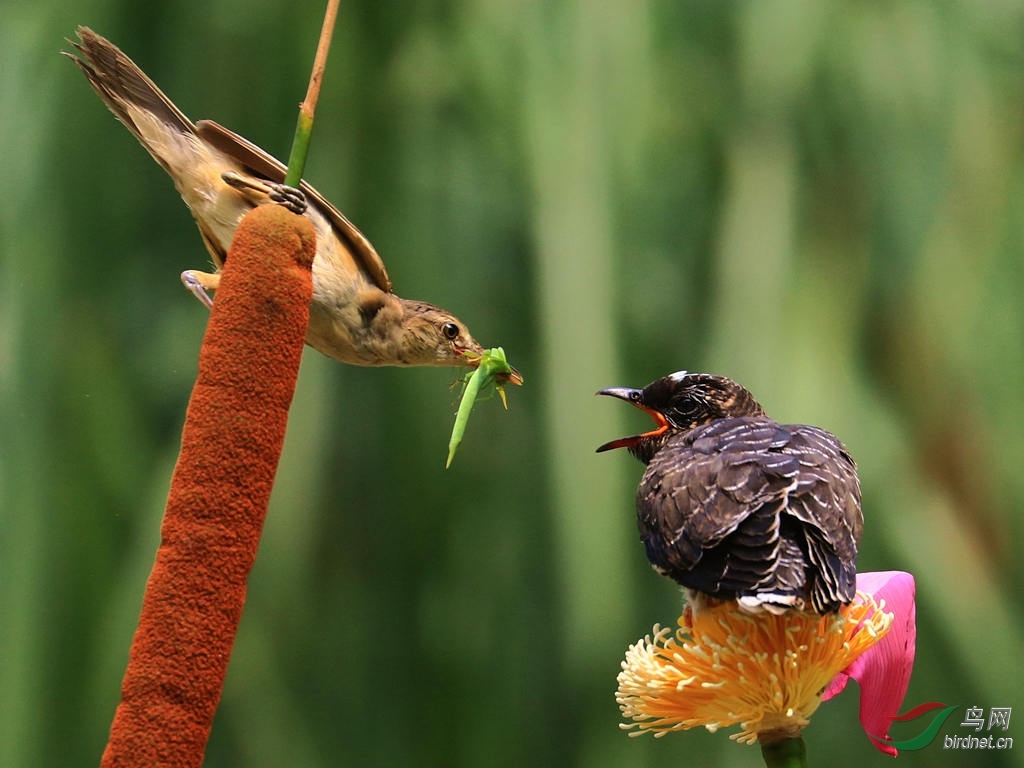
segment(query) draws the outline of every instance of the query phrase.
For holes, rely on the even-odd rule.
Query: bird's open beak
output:
[[[470,340],[473,346],[465,346],[452,342],[451,345],[455,352],[463,357],[463,363],[472,368],[478,368],[485,350],[474,340]]]
[[[647,407],[636,399],[641,390],[619,387],[599,390],[596,394],[611,396],[624,400],[646,412],[652,417],[656,426],[653,430],[636,435],[617,439],[604,444],[597,448],[595,452],[602,452],[613,449],[624,447],[628,448],[637,444],[644,439],[662,434],[669,429],[669,424],[665,416],[655,409]]]

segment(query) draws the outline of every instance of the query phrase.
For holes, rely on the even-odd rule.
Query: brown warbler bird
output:
[[[859,483],[853,459],[835,436],[814,426],[780,424],[769,418],[747,389],[724,377],[681,371],[654,381],[643,389],[609,388],[596,393],[620,398],[651,414],[657,426],[651,431],[605,443],[597,451],[625,447],[648,467],[637,490],[638,525],[648,558],[656,570],[685,587],[690,599],[738,600],[740,607],[752,613],[793,609],[829,613],[852,601],[855,594],[856,556],[863,523]]]
[[[78,65],[103,101],[168,173],[193,215],[217,270],[223,267],[229,245],[240,220],[253,206],[278,201],[309,217],[315,226],[318,247],[312,268],[314,288],[306,343],[328,356],[345,363],[368,366],[477,366],[483,350],[460,320],[445,310],[426,302],[404,299],[394,294],[383,261],[371,243],[348,219],[311,186],[302,181],[300,191],[282,185],[287,168],[275,158],[242,137],[212,121],[191,122],[135,64],[113,44],[86,27],[78,27],[79,43],[72,43],[82,57],[64,53]],[[220,275],[187,270],[182,281],[207,304],[211,303],[207,291],[216,289]],[[519,384],[518,372],[509,379]]]

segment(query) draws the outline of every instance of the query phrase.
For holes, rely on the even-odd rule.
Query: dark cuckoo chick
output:
[[[853,600],[855,593],[856,555],[863,522],[859,483],[854,460],[835,436],[815,426],[779,424],[767,416],[748,390],[728,378],[682,371],[656,380],[642,389],[610,388],[597,393],[626,400],[654,417],[655,429],[604,444],[597,451],[625,447],[647,466],[637,492],[638,525],[648,558],[656,570],[685,587],[690,598],[735,599],[745,611],[778,613],[790,608],[826,614]]]

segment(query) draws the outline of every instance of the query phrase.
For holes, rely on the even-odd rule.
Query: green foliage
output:
[[[633,491],[642,469],[627,455],[594,455],[596,445],[629,431],[628,414],[591,396],[605,385],[641,385],[674,369],[717,371],[743,382],[777,419],[817,423],[840,435],[860,464],[867,517],[861,567],[912,570],[919,581],[919,657],[908,700],[994,707],[1019,704],[1024,573],[1014,547],[1024,533],[1024,343],[1024,107],[1021,8],[1014,4],[889,2],[378,3],[342,3],[306,175],[374,241],[400,293],[452,309],[484,345],[501,342],[530,383],[517,392],[515,417],[480,408],[472,431],[501,437],[460,455],[458,476],[440,471],[435,448],[449,431],[450,371],[346,368],[306,351],[275,495],[206,765],[215,766],[759,765],[758,751],[703,732],[630,740],[618,731],[614,681],[626,644],[679,614],[677,592],[648,569],[633,523]],[[201,242],[171,183],[56,51],[84,23],[121,45],[192,118],[213,117],[279,156],[286,154],[323,10],[281,2],[26,3],[0,2],[0,137],[7,178],[0,195],[0,765],[95,766],[105,741],[149,569],[206,313],[176,282],[179,271],[207,265]],[[820,709],[806,735],[809,765],[879,765],[883,759],[858,729],[855,687]],[[899,759],[913,766],[1020,766],[1019,751],[970,753],[932,748]]]

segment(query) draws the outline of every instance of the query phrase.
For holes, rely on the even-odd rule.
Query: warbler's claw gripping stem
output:
[[[304,193],[299,189],[275,182],[245,177],[233,171],[226,171],[221,176],[222,180],[227,184],[237,189],[252,189],[264,193],[274,202],[282,205],[292,212],[300,215],[304,213],[307,207],[307,201]]]

